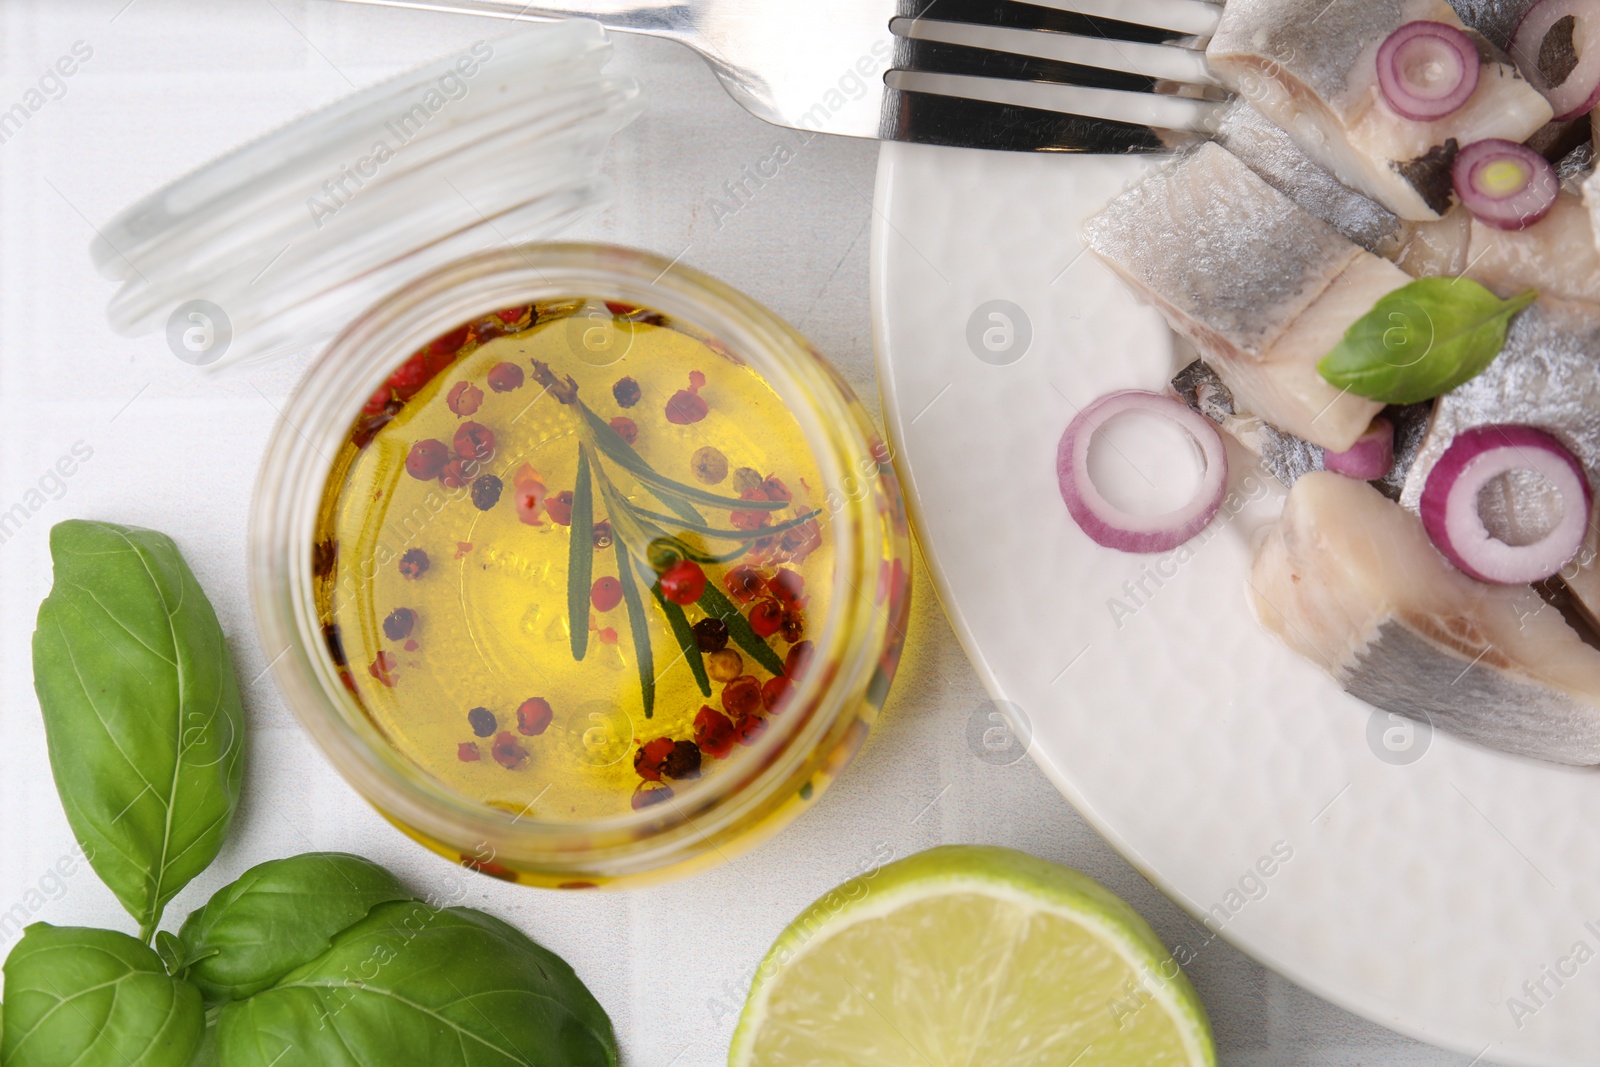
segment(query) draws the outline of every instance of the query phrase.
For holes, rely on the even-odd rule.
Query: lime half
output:
[[[1150,927],[1129,906],[1084,874],[1008,849],[952,845],[920,853],[847,882],[818,900],[783,932],[758,970],[730,1049],[729,1067],[1170,1067],[1216,1064],[1209,1024],[1194,990]]]

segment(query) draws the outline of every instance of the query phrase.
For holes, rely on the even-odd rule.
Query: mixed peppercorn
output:
[[[701,777],[708,761],[728,758],[736,746],[755,744],[773,716],[782,713],[811,656],[812,642],[805,640],[805,579],[794,567],[822,544],[820,525],[813,519],[789,524],[773,535],[745,539],[744,560],[718,576],[681,554],[655,565],[654,592],[676,609],[705,609],[708,583],[720,586],[747,628],[736,642],[727,620],[708,613],[680,631],[688,652],[697,649],[714,692],[687,724],[691,736],[636,737],[631,764],[640,781],[631,801],[636,810],[671,798],[672,784]],[[572,527],[577,487],[551,490],[531,465],[490,473],[499,451],[494,404],[486,394],[511,394],[529,385],[529,376],[518,363],[503,361],[490,366],[478,381],[458,380],[439,391],[457,421],[453,431],[409,442],[402,465],[408,478],[462,491],[479,512],[492,512],[508,499],[519,521],[528,526]],[[507,309],[435,339],[408,359],[370,398],[351,433],[352,444],[362,449],[434,378],[484,342],[546,321],[542,307]],[[491,761],[512,772],[537,761],[537,739],[551,727],[558,712],[545,697],[529,697],[513,710],[479,706],[460,710],[456,758],[461,764]],[[705,421],[711,410],[706,373],[690,370],[686,386],[647,405],[646,388],[626,374],[610,383],[611,400],[631,414],[603,417],[605,426],[630,448],[661,423],[681,428]],[[790,502],[793,496],[783,480],[750,467],[731,468],[726,454],[712,445],[695,448],[687,467],[695,480],[710,487],[732,481],[724,496],[750,502]],[[588,586],[589,629],[602,644],[617,644],[618,632],[603,618],[624,605],[624,586],[617,576],[600,574]],[[382,637],[414,653],[426,621],[414,605],[393,605],[381,623]],[[770,673],[734,647],[752,633],[764,643],[782,639],[788,646],[781,673]],[[730,508],[725,525],[747,533],[774,524],[775,508]],[[383,688],[400,684],[401,661],[394,651],[378,650],[366,672]],[[404,580],[424,581],[432,562],[426,549],[411,546],[394,563]],[[660,314],[628,305],[607,305],[615,317],[654,326],[670,325]],[[617,539],[611,521],[595,515],[590,530],[595,550],[610,549]],[[317,543],[317,564],[331,572],[336,548],[333,542]],[[336,625],[324,630],[330,651],[342,668],[344,653]],[[534,361],[534,387],[550,386],[545,367]],[[462,541],[454,553],[459,561],[473,548]],[[776,668],[777,658],[756,656]]]

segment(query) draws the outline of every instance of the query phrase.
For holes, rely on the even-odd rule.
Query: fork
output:
[[[1207,70],[1202,52],[1220,17],[1221,7],[1206,0],[809,0],[547,0],[350,0],[354,2],[521,19],[594,18],[610,29],[674,39],[699,51],[737,102],[764,121],[808,132],[1002,150],[1111,153],[1164,151],[1207,135],[1226,96]]]

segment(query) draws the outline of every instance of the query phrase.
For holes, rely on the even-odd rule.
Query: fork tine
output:
[[[1111,17],[1015,0],[899,0],[901,18],[967,23],[1023,30],[1039,30],[1134,43],[1163,44],[1189,48],[1203,48],[1206,38],[1185,31],[1125,21]]]
[[[957,97],[1079,116],[1086,116],[1171,131],[1207,132],[1213,128],[1223,103],[1147,93],[1119,91],[1055,83],[1007,80],[988,77],[901,70],[895,69],[885,74],[885,85],[890,89]]]
[[[1151,76],[1082,65],[923,39],[905,39],[897,45],[895,67],[909,71],[1016,80],[1072,84],[1087,87],[1141,93],[1157,92],[1159,80]]]
[[[897,55],[895,65],[906,69],[933,70],[948,73],[966,73],[1153,92],[1159,80],[1201,86],[1217,85],[1200,53],[1167,46],[1112,41],[1074,35],[926,20],[893,19],[890,31],[912,42],[934,42],[1000,54],[983,65],[989,69],[952,69],[944,64],[955,62],[970,66],[972,61],[946,55],[937,49],[906,48],[904,56]],[[1142,81],[1101,77],[1107,70],[1145,76]]]
[[[889,89],[885,99],[885,137],[906,142],[1009,151],[1113,154],[1149,153],[1167,151],[1198,139],[1194,136],[1154,129],[1144,125],[972,99]]]

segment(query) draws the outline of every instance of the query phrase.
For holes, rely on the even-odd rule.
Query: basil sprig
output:
[[[177,934],[156,930],[166,901],[215,858],[237,801],[244,729],[237,686],[216,614],[171,540],[150,530],[71,520],[51,531],[56,581],[35,631],[35,682],[46,723],[52,767],[70,824],[98,872],[139,922],[142,940],[114,931],[31,924],[4,963],[4,1003],[0,1007],[0,1061],[7,1067],[350,1067],[365,1063],[404,1067],[615,1067],[618,1053],[609,1018],[568,964],[509,926],[478,911],[420,903],[384,868],[349,854],[315,853],[258,864],[191,914]]]
[[[1480,374],[1496,358],[1504,346],[1511,318],[1534,301],[1538,294],[1531,289],[1505,301],[1470,278],[1420,278],[1384,296],[1348,330],[1339,345],[1319,362],[1318,370],[1329,383],[1358,395],[1387,404],[1410,404],[1438,397]]]

